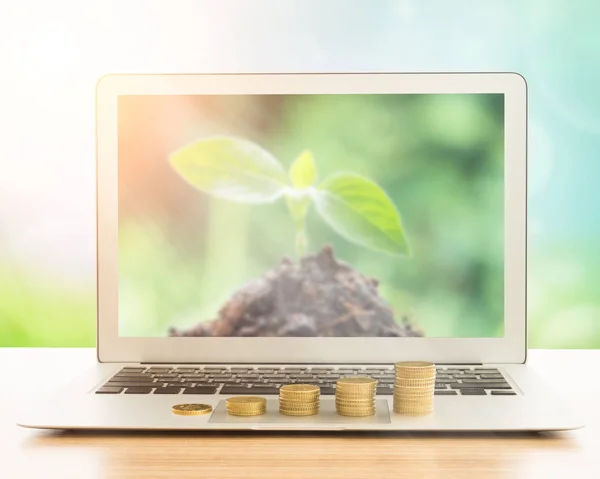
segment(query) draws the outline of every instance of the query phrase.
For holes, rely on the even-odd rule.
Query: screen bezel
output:
[[[209,363],[387,363],[409,359],[424,359],[440,363],[524,363],[526,358],[526,280],[527,86],[523,76],[513,73],[426,73],[362,74],[205,74],[107,75],[99,79],[96,90],[97,229],[97,303],[98,359],[102,362]],[[499,93],[505,96],[505,156],[504,217],[505,223],[504,336],[495,338],[287,338],[220,338],[162,338],[120,337],[118,331],[118,95],[289,94],[370,94]]]

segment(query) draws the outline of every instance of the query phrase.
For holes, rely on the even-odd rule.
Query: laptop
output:
[[[21,416],[19,425],[38,428],[133,430],[315,430],[448,431],[563,430],[581,427],[581,422],[527,366],[526,281],[526,210],[527,86],[522,76],[512,73],[358,74],[229,74],[105,75],[97,83],[97,363],[89,372]],[[394,363],[412,360],[434,362],[437,370],[433,412],[417,417],[393,412]],[[349,376],[368,376],[377,380],[374,415],[350,418],[336,413],[335,396],[337,380]],[[320,412],[304,418],[279,414],[279,390],[283,385],[308,383],[320,387]],[[245,417],[228,414],[226,400],[240,395],[266,398],[266,414]],[[213,412],[199,416],[173,414],[174,405],[206,404]]]

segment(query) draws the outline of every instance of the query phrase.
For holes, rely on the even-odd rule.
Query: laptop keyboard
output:
[[[336,382],[341,377],[349,375],[368,375],[378,380],[377,395],[393,395],[395,375],[393,367],[345,367],[341,368],[324,366],[306,367],[279,367],[275,366],[257,367],[194,367],[140,366],[138,367],[124,367],[94,393],[99,394],[185,394],[272,395],[277,395],[281,385],[307,383],[320,385],[322,395],[334,395]],[[477,395],[517,395],[498,369],[481,367],[436,367],[435,395],[445,396],[458,395],[468,396]]]

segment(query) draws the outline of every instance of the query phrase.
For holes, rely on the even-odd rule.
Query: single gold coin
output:
[[[365,411],[361,411],[341,410],[336,410],[339,415],[350,417],[364,417],[373,416],[376,412],[375,410]]]
[[[408,362],[396,363],[395,366],[395,374],[396,378],[404,378],[408,379],[413,378],[430,378],[435,377],[436,372],[435,365],[432,363],[421,361],[406,361]]]
[[[236,404],[234,405],[243,404],[266,404],[266,400],[264,397],[254,396],[236,396],[225,399],[227,404]]]
[[[172,413],[178,415],[202,415],[211,413],[213,409],[212,406],[205,404],[180,404],[172,406]]]
[[[356,385],[360,386],[373,385],[377,385],[377,380],[367,376],[347,376],[337,380],[337,385]]]
[[[280,409],[280,414],[288,416],[307,416],[316,415],[320,412],[318,408],[314,410],[298,410]]]
[[[412,379],[400,378],[396,378],[394,382],[395,386],[408,387],[414,387],[433,386],[435,383],[435,377],[423,379],[418,379],[410,378]]]
[[[266,408],[265,410],[253,412],[238,411],[234,411],[228,410],[228,414],[236,416],[248,417],[264,415],[266,412]]]
[[[396,369],[400,368],[415,369],[428,369],[435,368],[435,364],[431,362],[425,361],[403,361],[401,362],[396,362],[394,365]]]
[[[308,393],[315,393],[320,394],[320,387],[316,385],[308,384],[290,384],[281,386],[280,391],[279,389],[280,393],[293,393],[297,394]]]
[[[398,408],[394,407],[393,410],[395,413],[405,415],[412,416],[416,416],[430,414],[435,409],[431,408]]]

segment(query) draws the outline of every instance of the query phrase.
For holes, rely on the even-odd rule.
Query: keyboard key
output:
[[[145,371],[146,368],[142,367],[125,367],[121,369],[121,372],[132,372],[136,373],[137,372],[141,372]]]
[[[217,391],[218,387],[219,386],[216,385],[212,386],[203,386],[187,387],[183,390],[183,394],[215,394]]]
[[[266,379],[284,379],[286,378],[285,374],[264,374],[262,377]]]
[[[128,382],[117,382],[109,381],[109,382],[104,385],[104,386],[111,387],[151,387],[149,388],[158,387],[162,387],[163,383],[158,383],[150,382],[140,383],[134,382],[136,383]]]
[[[465,388],[460,390],[462,396],[463,395],[487,395],[486,391],[483,389],[473,389]]]
[[[302,373],[307,369],[305,368],[285,368],[283,369],[286,374],[298,374]]]
[[[255,373],[251,374],[246,373],[242,374],[238,374],[237,377],[237,378],[242,379],[257,379],[259,378],[259,374]]]
[[[161,373],[153,375],[156,378],[177,378],[178,376],[177,374],[167,373]]]
[[[502,378],[503,379],[468,379],[470,378],[465,379],[461,378],[463,383],[469,383],[467,384],[476,383],[486,383],[490,384],[494,383],[501,384],[506,383],[506,380]]]
[[[197,369],[198,368],[188,367],[182,367],[180,368],[176,368],[175,367],[174,372],[181,373],[194,373]]]
[[[512,390],[496,390],[498,391],[492,390],[491,393],[491,395],[516,395],[516,392]]]
[[[124,394],[147,394],[151,393],[152,389],[151,387],[130,387],[126,389]]]
[[[435,389],[448,389],[446,383],[442,383],[436,382],[435,385]]]
[[[238,395],[236,394],[246,395],[251,394],[251,389],[246,387],[240,386],[223,386],[220,392],[220,394],[227,394]]]
[[[476,374],[501,374],[498,369],[492,369],[476,368],[475,371]]]
[[[436,389],[435,391],[434,389],[434,395],[457,395],[458,393],[458,391],[448,389],[444,389],[440,390]]]
[[[502,374],[481,374],[480,377],[484,379],[503,379],[503,378]]]
[[[104,387],[102,387],[96,391],[96,394],[117,394],[121,393],[124,389],[124,387],[102,386]]]
[[[476,380],[477,378],[477,376],[469,374],[462,374],[460,375],[456,375],[455,377],[464,381],[465,380]]]
[[[254,370],[254,368],[248,367],[234,367],[230,368],[231,373],[232,372],[238,373],[242,372],[242,373]]]
[[[256,369],[259,371],[259,372],[267,374],[275,372],[273,371],[275,370],[271,367],[260,367]]]
[[[395,382],[395,378],[384,378],[382,379],[378,379],[378,382],[382,384],[394,384]]]
[[[336,388],[324,386],[326,387],[321,386],[320,389],[321,396],[322,395],[335,395],[335,389]]]
[[[134,382],[143,382],[150,381],[153,379],[151,375],[145,375],[147,374],[141,375],[125,375],[117,374],[110,379],[114,379],[123,380]]]
[[[480,382],[482,383],[473,383],[453,384],[449,384],[452,389],[478,388],[476,389],[511,389],[511,386],[507,383],[501,384],[503,383],[486,383]]]
[[[278,395],[279,393],[279,388],[274,386],[264,387],[261,385],[256,385],[248,389],[245,394],[273,395]],[[266,386],[268,385],[263,385]]]
[[[313,368],[309,371],[313,374],[326,374],[333,370],[332,368]]]
[[[166,367],[152,367],[148,369],[147,372],[152,373],[166,373],[170,372],[172,368]]]
[[[338,374],[353,374],[354,372],[354,370],[352,369],[345,368],[341,369],[336,369],[334,372]]]
[[[165,387],[163,388],[157,388],[154,393],[155,394],[179,394],[182,388],[180,387]]]
[[[394,389],[393,388],[383,387],[378,387],[376,393],[378,395],[393,395],[394,391]]]

